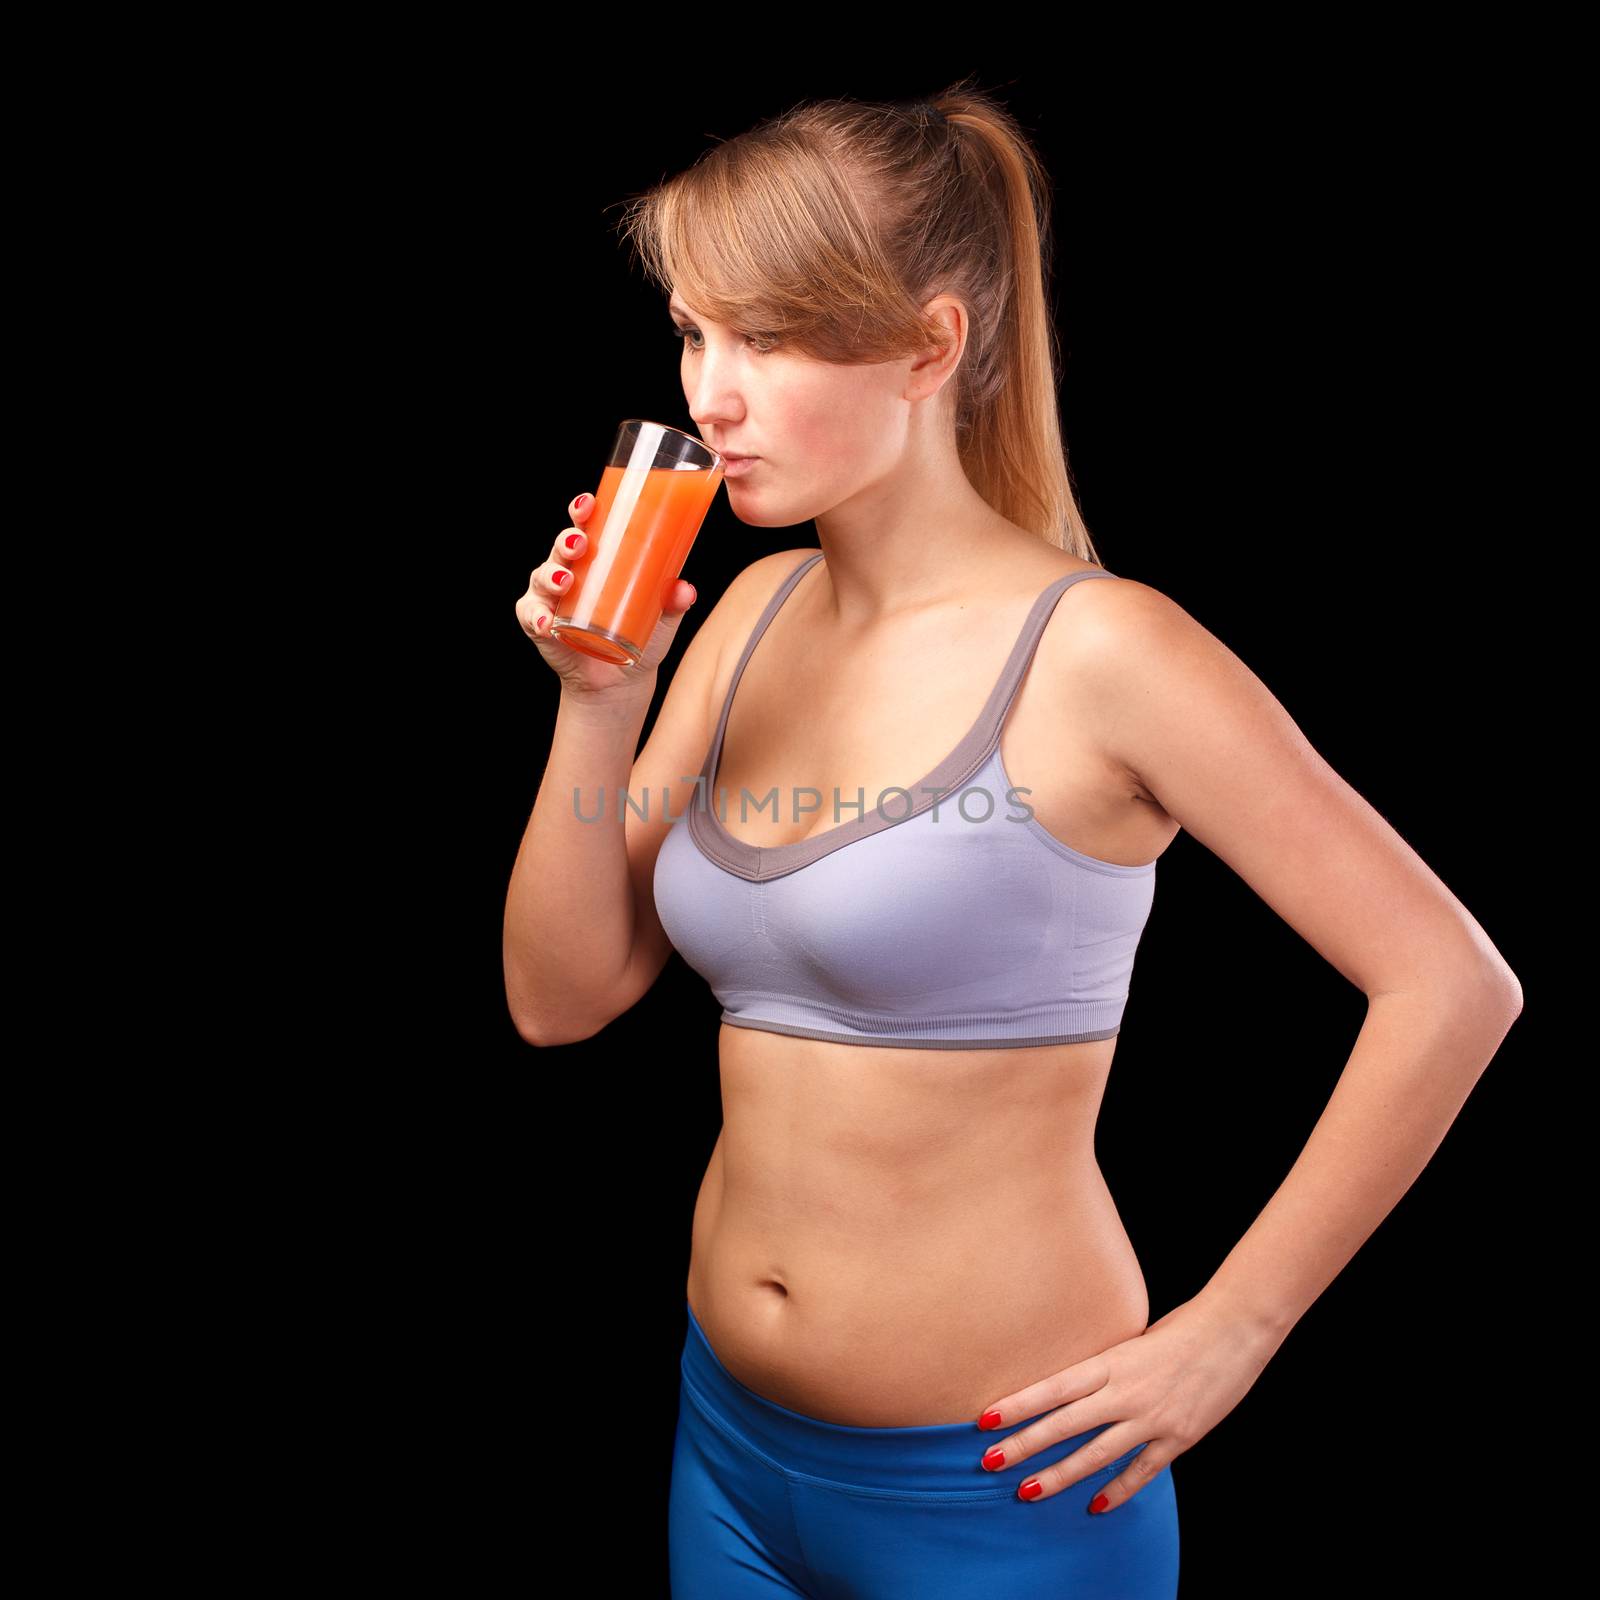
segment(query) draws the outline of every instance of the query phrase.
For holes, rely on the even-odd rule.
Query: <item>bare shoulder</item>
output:
[[[813,547],[797,547],[761,556],[746,566],[731,580],[721,600],[730,602],[730,609],[740,609],[754,602],[759,612],[786,578],[812,557],[820,555],[820,549]]]
[[[1057,659],[1064,665],[1093,661],[1112,668],[1163,640],[1173,644],[1188,636],[1195,643],[1197,634],[1212,637],[1182,606],[1158,589],[1137,580],[1106,573],[1105,579],[1072,584],[1053,613],[1044,635]],[[1098,572],[1100,568],[1076,568]]]
[[[1199,647],[1195,633],[1211,637],[1181,606],[1159,590],[1136,580],[1109,574],[1069,585],[1052,611],[1038,642],[1036,672],[1057,690],[1060,716],[1088,739],[1111,765],[1121,771],[1131,791],[1147,801],[1156,799],[1114,732],[1126,717],[1122,696],[1176,693]],[[1070,571],[1102,573],[1102,568],[1080,563]]]
[[[725,668],[730,671],[736,655],[767,605],[786,579],[809,558],[821,554],[817,548],[796,547],[759,557],[740,570],[729,583],[702,625],[701,632],[707,633],[719,659],[714,675],[721,680]],[[731,643],[735,648],[735,657],[726,654]]]
[[[1195,648],[1211,636],[1181,605],[1157,589],[1139,581],[1108,573],[1102,578],[1070,584],[1053,610],[1040,639],[1039,651],[1051,676],[1091,669],[1101,677],[1115,675],[1128,665],[1142,663],[1156,671],[1179,669],[1183,643]],[[1103,573],[1103,568],[1078,566],[1073,571]]]

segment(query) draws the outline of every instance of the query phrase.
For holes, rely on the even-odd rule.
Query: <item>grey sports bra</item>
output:
[[[978,721],[950,754],[911,790],[887,789],[872,808],[806,840],[761,847],[734,838],[710,804],[733,697],[756,644],[797,582],[823,557],[820,551],[797,566],[769,601],[737,663],[694,798],[664,839],[653,876],[657,914],[674,947],[709,982],[727,1024],[814,1039],[892,1047],[954,1049],[1034,1046],[1103,1039],[1119,1032],[1137,945],[1152,905],[1156,862],[1120,865],[1079,853],[1048,833],[1010,783],[999,749],[1005,718],[1055,604],[1080,579],[1116,576],[1100,568],[1066,574],[1040,593]]]

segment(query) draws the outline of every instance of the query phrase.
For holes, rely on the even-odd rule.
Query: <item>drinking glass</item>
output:
[[[595,505],[585,525],[586,548],[571,564],[573,582],[557,603],[549,636],[600,660],[635,667],[643,655],[723,477],[724,457],[699,439],[669,425],[642,419],[623,420],[596,492]]]

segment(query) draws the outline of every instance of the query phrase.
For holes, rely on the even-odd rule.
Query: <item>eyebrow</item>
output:
[[[674,300],[669,302],[668,309],[670,313],[674,313],[689,318],[693,315],[688,310]]]

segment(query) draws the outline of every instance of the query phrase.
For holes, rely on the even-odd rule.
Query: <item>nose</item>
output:
[[[736,427],[743,415],[743,406],[731,365],[708,353],[699,357],[694,371],[683,375],[684,391],[690,417],[703,432],[708,425]]]

